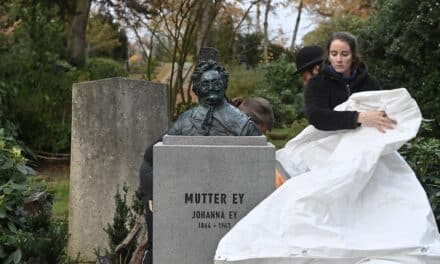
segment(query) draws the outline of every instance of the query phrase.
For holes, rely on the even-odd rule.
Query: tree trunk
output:
[[[257,33],[261,33],[261,25],[260,16],[261,18],[260,2],[257,3],[256,20],[256,31]]]
[[[300,0],[298,8],[298,14],[296,20],[295,26],[292,38],[291,47],[292,52],[294,49],[295,44],[298,31],[301,18],[301,16],[303,5],[303,0]]]
[[[69,43],[69,47],[71,58],[71,62],[76,66],[82,66],[85,64],[86,48],[86,30],[89,14],[91,4],[91,0],[78,0],[76,3],[76,11],[72,21],[71,28]]]
[[[198,32],[196,41],[196,45],[197,51],[196,49],[196,54],[199,54],[200,49],[205,46],[206,42],[206,38],[205,35],[207,34],[209,25],[210,17],[212,17],[213,13],[213,3],[209,1],[202,1],[201,4],[201,8],[205,10],[202,14],[198,23],[200,23],[198,28]]]
[[[208,34],[209,31],[214,21],[218,14],[219,10],[221,6],[221,0],[215,0],[214,2],[208,1],[202,1],[203,5],[202,3],[201,10],[203,11],[199,19],[198,31],[197,35],[196,46],[197,50],[195,55],[197,57],[201,48],[206,46],[206,42]]]
[[[264,19],[264,30],[263,49],[263,58],[266,64],[267,63],[269,62],[268,47],[269,43],[268,38],[268,15],[270,10],[271,0],[267,0],[266,5],[266,7]]]
[[[231,43],[229,43],[232,48],[232,58],[238,58],[237,56],[237,52],[238,46],[237,48],[238,42],[238,33],[242,24],[248,16],[250,11],[255,4],[259,5],[261,1],[262,0],[256,0],[252,2],[251,2],[249,6],[238,23],[233,29],[234,37]]]
[[[147,80],[150,81],[152,80],[152,74],[153,70],[152,67],[153,61],[153,57],[154,41],[154,35],[152,32],[150,39],[150,43],[149,52],[147,60]]]

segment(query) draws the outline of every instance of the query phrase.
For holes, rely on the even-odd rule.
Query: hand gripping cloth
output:
[[[219,243],[215,257],[215,263],[248,264],[397,264],[429,264],[440,263],[440,237],[427,196],[412,170],[397,151],[405,142],[415,137],[421,122],[421,112],[405,88],[392,90],[355,93],[345,102],[334,109],[338,111],[351,110],[363,111],[375,109],[385,110],[387,114],[398,122],[396,128],[383,134],[374,128],[362,126],[355,130],[321,131],[309,126],[277,152],[277,160],[284,170],[291,178],[283,185],[258,205],[226,234]]]

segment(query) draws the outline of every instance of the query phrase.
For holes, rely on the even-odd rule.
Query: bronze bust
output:
[[[198,105],[180,115],[168,131],[167,134],[171,135],[194,136],[257,136],[261,134],[254,122],[245,114],[229,103],[225,96],[228,82],[228,72],[215,61],[217,50],[210,48],[203,48],[200,53],[200,59],[192,76],[193,86],[193,90],[197,96],[199,101]],[[148,147],[144,155],[144,159],[140,171],[140,183],[139,194],[146,205],[152,199],[153,173],[153,146],[158,140]],[[147,209],[145,213],[148,228],[149,240],[152,241],[152,212]],[[152,257],[150,248],[147,258],[151,261]]]
[[[247,116],[229,103],[225,96],[228,80],[228,72],[213,60],[209,59],[206,61],[200,61],[197,66],[192,76],[193,86],[193,90],[199,100],[199,104],[181,115],[179,117],[168,131],[168,135],[203,136],[256,136],[261,134],[254,122]]]

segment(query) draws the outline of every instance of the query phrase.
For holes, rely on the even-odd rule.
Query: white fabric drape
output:
[[[277,152],[277,160],[292,178],[263,201],[229,231],[218,244],[214,263],[257,264],[274,264],[311,263],[315,264],[394,263],[440,263],[440,237],[430,205],[425,193],[412,170],[396,150],[416,135],[421,121],[421,112],[405,88],[392,90],[355,93],[344,103],[336,107],[336,111],[351,110],[363,111],[373,109],[385,110],[387,114],[398,122],[395,129],[389,130],[384,134],[372,127],[361,127],[355,130],[321,131],[309,126]]]

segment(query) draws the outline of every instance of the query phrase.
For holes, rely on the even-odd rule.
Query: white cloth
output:
[[[363,111],[373,109],[381,109],[398,122],[395,129],[389,130],[384,134],[372,127],[361,127],[355,130],[321,131],[309,126],[277,152],[277,160],[292,178],[263,201],[229,231],[219,243],[215,257],[215,263],[253,264],[282,264],[303,263],[324,264],[385,263],[389,264],[406,263],[440,263],[440,237],[427,196],[412,170],[396,150],[416,135],[421,121],[421,113],[416,103],[404,88],[392,90],[355,93],[344,103],[334,109],[338,111],[351,110]]]

